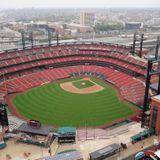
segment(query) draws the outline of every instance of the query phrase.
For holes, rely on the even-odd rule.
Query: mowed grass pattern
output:
[[[42,86],[32,89],[32,90],[20,95],[18,95],[13,99],[13,103],[14,103],[17,109],[21,114],[30,119],[35,119],[41,121],[42,123],[55,125],[62,126],[77,126],[75,127],[84,126],[97,126],[106,124],[119,119],[133,114],[134,112],[128,103],[122,102],[118,99],[116,92],[112,87],[96,79],[92,78],[92,82],[93,81],[104,87],[105,89],[99,92],[90,94],[76,94],[65,91],[60,87],[60,83],[67,81],[65,80],[55,82]]]

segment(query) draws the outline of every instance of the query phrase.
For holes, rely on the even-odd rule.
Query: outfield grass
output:
[[[17,108],[17,109],[21,114],[30,119],[35,119],[39,120],[43,123],[47,124],[51,124],[61,126],[97,126],[106,124],[119,119],[133,114],[134,112],[131,107],[128,103],[122,102],[118,99],[116,92],[112,87],[96,79],[92,78],[92,80],[105,88],[101,91],[96,93],[88,94],[76,94],[65,91],[60,88],[60,83],[68,81],[68,80],[54,82],[49,84],[32,89],[32,90],[20,95],[17,95],[13,100],[13,102]]]
[[[80,89],[82,89],[90,87],[96,84],[93,83],[93,82],[85,80],[82,79],[82,80],[73,81],[72,84],[76,87]]]

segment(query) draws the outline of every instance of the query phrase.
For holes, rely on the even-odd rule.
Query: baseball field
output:
[[[49,124],[59,126],[77,126],[75,127],[84,126],[99,126],[130,116],[134,113],[134,106],[125,101],[121,101],[118,95],[116,90],[111,86],[95,78],[74,78],[72,79],[60,80],[34,88],[28,91],[18,95],[13,98],[13,102],[18,112],[25,117],[29,119],[35,119],[40,121],[45,124]]]

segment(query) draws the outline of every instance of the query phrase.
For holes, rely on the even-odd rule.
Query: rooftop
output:
[[[82,160],[83,159],[81,153],[78,151],[70,151],[72,152],[67,152],[55,155],[56,156],[44,157],[36,160]]]
[[[36,129],[31,127],[26,123],[22,123],[24,124],[20,124],[22,125],[17,129],[18,131],[27,133],[40,135],[47,136],[48,136],[52,128],[53,127],[44,126],[43,124],[40,128]]]

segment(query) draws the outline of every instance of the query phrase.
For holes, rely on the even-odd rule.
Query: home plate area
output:
[[[103,90],[104,88],[104,87],[94,82],[89,78],[85,78],[78,80],[74,81],[61,83],[60,85],[63,90],[73,93],[85,94],[98,92]]]

